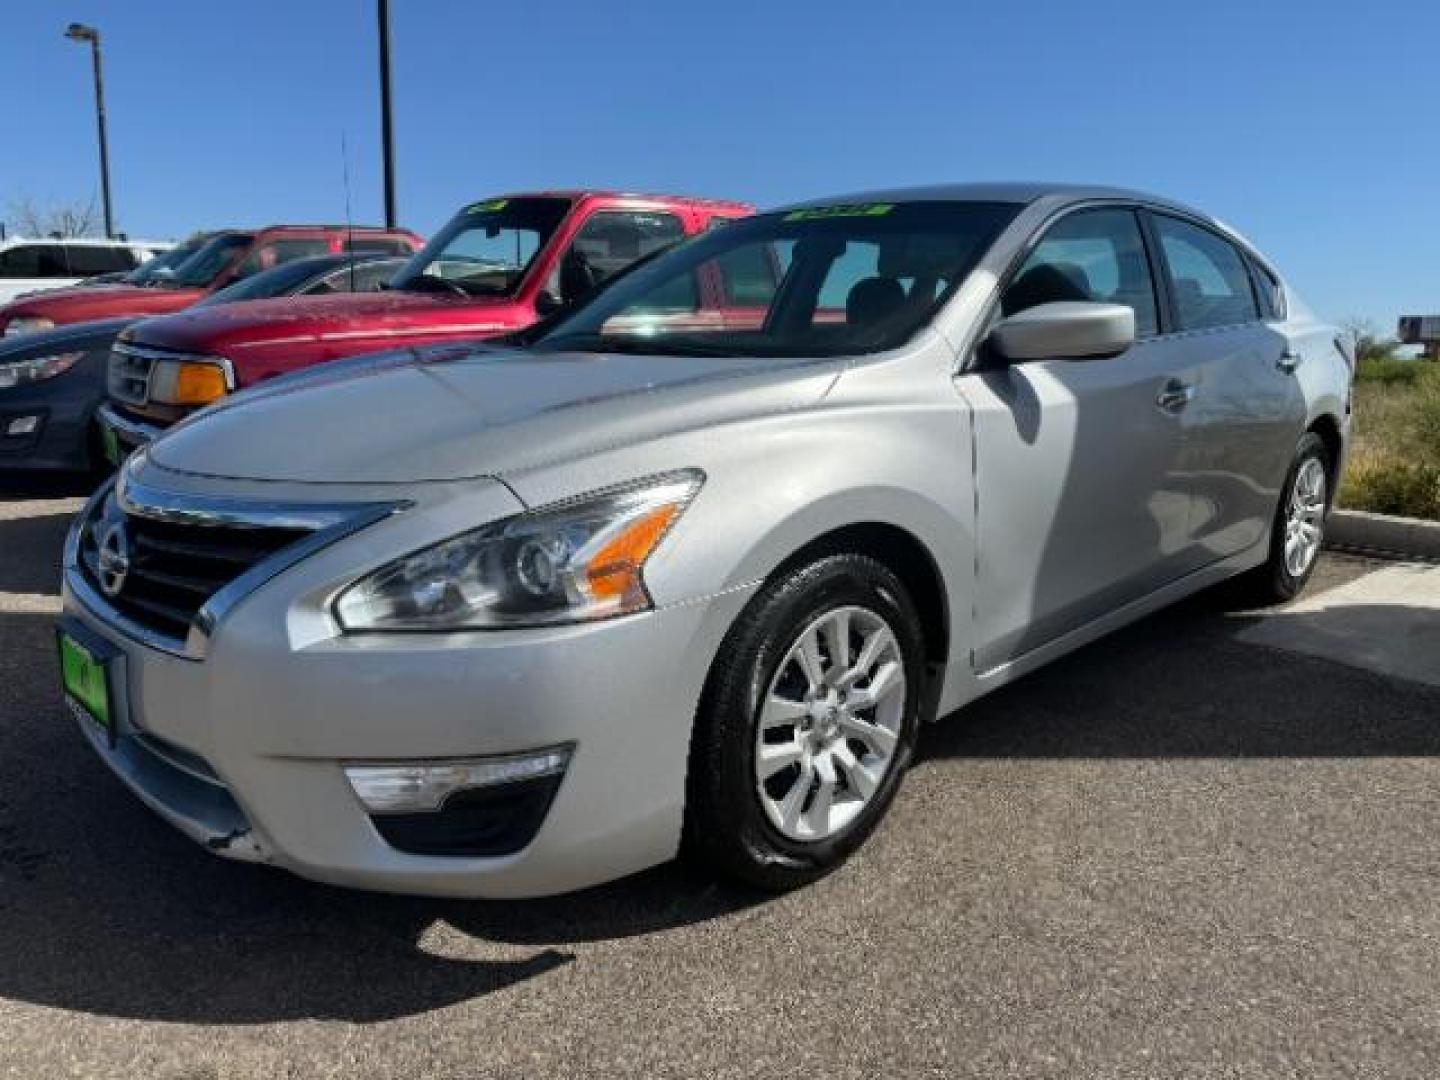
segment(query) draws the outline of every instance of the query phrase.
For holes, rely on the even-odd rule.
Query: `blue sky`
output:
[[[1280,265],[1315,309],[1334,319],[1363,315],[1391,332],[1398,313],[1440,311],[1440,146],[1434,119],[1440,109],[1440,6],[1430,1],[1348,3],[1288,0],[970,4],[955,0],[852,4],[822,0],[509,4],[463,0],[392,0],[400,220],[428,234],[461,204],[487,194],[539,186],[601,186],[737,197],[764,204],[870,187],[968,179],[1062,179],[1124,184],[1182,198],[1238,226]],[[95,23],[104,33],[114,192],[119,225],[133,235],[175,236],[205,226],[344,218],[341,139],[347,140],[356,222],[381,218],[374,0],[247,0],[243,3],[8,0],[0,43],[0,101],[6,102],[0,159],[0,212],[20,194],[40,201],[86,199],[98,189],[88,55],[61,35],[69,20]]]

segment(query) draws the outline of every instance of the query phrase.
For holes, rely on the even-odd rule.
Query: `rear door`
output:
[[[1283,313],[1275,309],[1276,297],[1261,292],[1247,256],[1232,240],[1196,221],[1157,211],[1149,214],[1149,222],[1168,282],[1175,332],[1169,339],[1179,361],[1194,373],[1191,399],[1179,417],[1183,434],[1181,468],[1192,501],[1186,568],[1197,568],[1248,549],[1267,538],[1283,481],[1306,416],[1305,400],[1293,371],[1299,359],[1285,335]]]
[[[1153,262],[1135,209],[1108,205],[1074,211],[1047,228],[1003,290],[1000,314],[1007,316],[1046,302],[1086,300],[1126,304],[1136,312],[1137,342],[1126,353],[1108,358],[981,364],[981,370],[959,376],[957,387],[972,408],[976,479],[977,578],[975,604],[977,671],[991,671],[1141,596],[1180,574],[1191,509],[1181,472],[1181,430],[1175,413],[1162,404],[1168,392],[1194,376],[1166,339]]]

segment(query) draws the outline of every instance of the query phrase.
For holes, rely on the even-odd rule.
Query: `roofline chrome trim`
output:
[[[160,490],[135,482],[124,468],[119,479],[105,482],[89,500],[67,535],[64,552],[64,582],[79,602],[94,616],[113,629],[146,646],[187,660],[203,660],[215,631],[235,606],[264,584],[312,554],[364,528],[414,505],[409,501],[332,504],[303,504],[248,502],[228,499],[205,499]],[[184,640],[158,633],[115,609],[86,579],[80,559],[81,542],[97,510],[114,489],[118,504],[126,513],[179,524],[198,526],[249,526],[265,528],[306,528],[313,531],[253,565],[211,596],[196,614]]]

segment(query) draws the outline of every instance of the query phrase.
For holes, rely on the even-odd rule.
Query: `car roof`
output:
[[[10,236],[0,240],[0,247],[6,248],[22,244],[27,245],[80,245],[102,247],[144,248],[149,249],[175,247],[174,241],[155,241],[135,238],[119,239],[96,237],[32,237]]]
[[[638,200],[722,209],[739,209],[752,210],[751,204],[735,200],[727,200],[678,194],[653,193],[600,189],[549,189],[506,193],[493,197],[509,199],[534,198],[559,198],[574,201],[585,199],[602,200]]]
[[[1176,201],[1136,190],[1110,186],[1063,183],[1029,182],[980,182],[976,183],[957,183],[873,190],[820,199],[805,200],[779,209],[789,209],[855,203],[939,201],[963,201],[1029,204],[1044,198],[1057,198],[1063,201],[1080,201],[1102,199],[1134,201],[1170,207],[1201,217],[1207,216]]]

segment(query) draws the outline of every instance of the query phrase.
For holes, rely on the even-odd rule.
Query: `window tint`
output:
[[[1258,315],[1251,280],[1242,256],[1233,245],[1210,231],[1172,217],[1155,215],[1154,220],[1160,243],[1169,270],[1179,328],[1185,330],[1238,324],[1256,319]]]
[[[322,239],[285,239],[272,241],[261,246],[250,253],[237,269],[236,278],[243,278],[260,271],[269,269],[297,259],[330,253],[330,241]]]
[[[39,247],[31,245],[22,245],[0,252],[0,277],[9,278],[32,278],[40,276]]]
[[[71,243],[64,245],[65,255],[74,276],[86,276],[118,272],[128,272],[136,266],[134,254],[130,249],[116,246],[102,246]]]
[[[1019,270],[1006,291],[1001,306],[1006,317],[1043,303],[1066,301],[1089,301],[1122,304],[1134,310],[1137,337],[1152,336],[1159,330],[1155,292],[1138,220],[1130,210],[1104,210],[1076,212],[1062,219],[1049,230]]]

